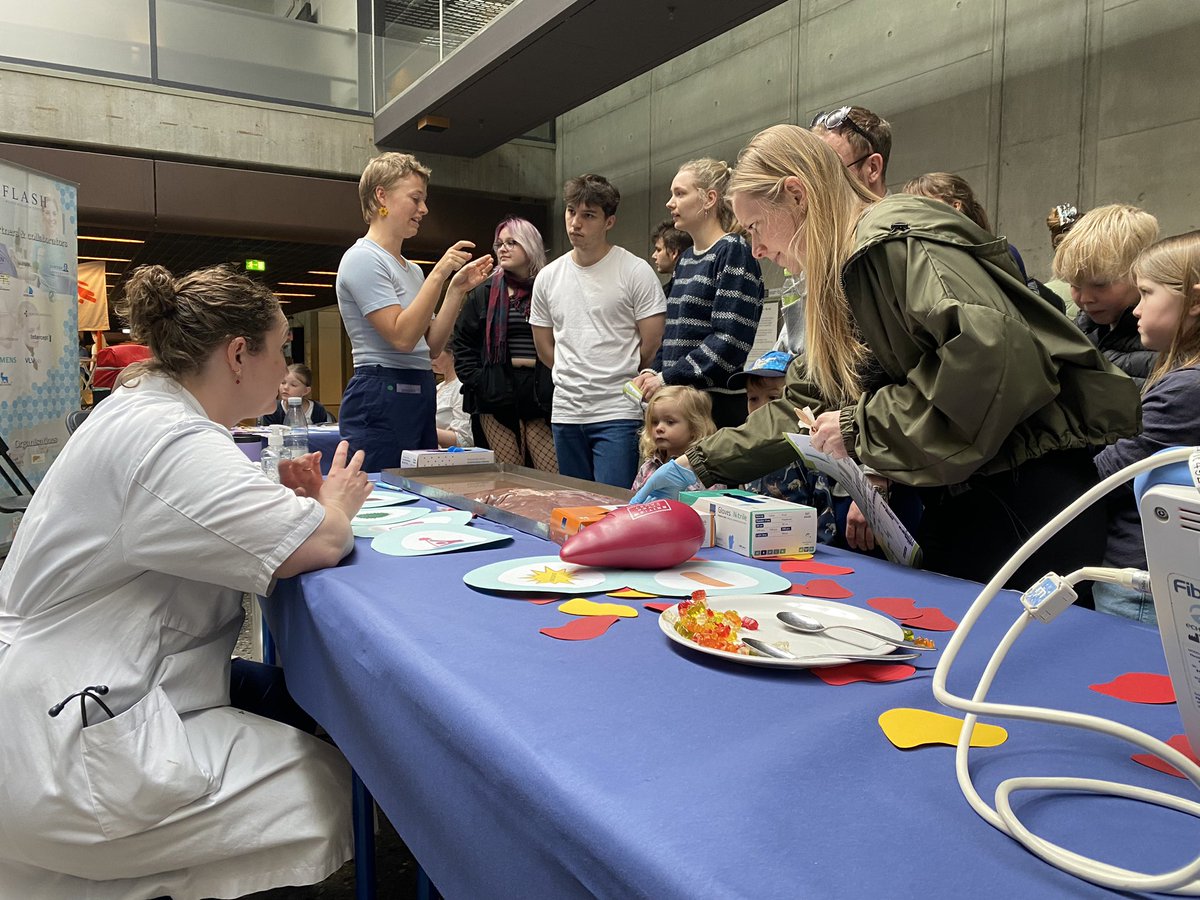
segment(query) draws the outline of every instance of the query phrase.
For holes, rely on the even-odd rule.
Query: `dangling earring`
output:
[[[379,210],[379,214],[381,218],[387,218],[389,214],[389,209],[385,206],[381,206]]]
[[[235,374],[235,384],[240,384],[240,376],[241,372],[240,371],[236,373]]]

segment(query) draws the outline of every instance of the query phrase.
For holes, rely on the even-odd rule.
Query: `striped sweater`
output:
[[[744,237],[727,233],[700,255],[690,247],[680,257],[675,269],[668,299],[666,323],[659,363],[665,384],[690,385],[702,389],[725,388],[730,375],[743,369],[754,340],[763,305],[764,291],[761,269]]]

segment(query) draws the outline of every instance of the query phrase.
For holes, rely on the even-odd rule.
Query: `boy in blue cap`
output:
[[[762,495],[810,506],[817,510],[817,540],[822,543],[833,543],[838,535],[830,481],[824,474],[806,467],[798,456],[795,462],[745,485],[746,489]],[[726,385],[731,389],[746,389],[748,414],[783,395],[785,376],[793,356],[785,351],[771,350],[750,363],[746,369],[730,376]]]

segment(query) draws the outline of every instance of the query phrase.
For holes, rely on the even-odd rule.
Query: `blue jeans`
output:
[[[642,426],[641,420],[631,419],[579,424],[551,424],[560,474],[629,489],[637,476],[639,432]]]
[[[1130,619],[1144,624],[1157,625],[1157,620],[1152,594],[1109,583],[1096,582],[1091,586],[1096,610]]]

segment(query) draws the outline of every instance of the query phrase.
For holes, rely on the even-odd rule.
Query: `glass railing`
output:
[[[152,78],[152,58],[147,0],[107,0],[100,15],[94,5],[73,0],[41,0],[35,2],[0,2],[0,56],[13,60],[109,74],[142,80]]]

